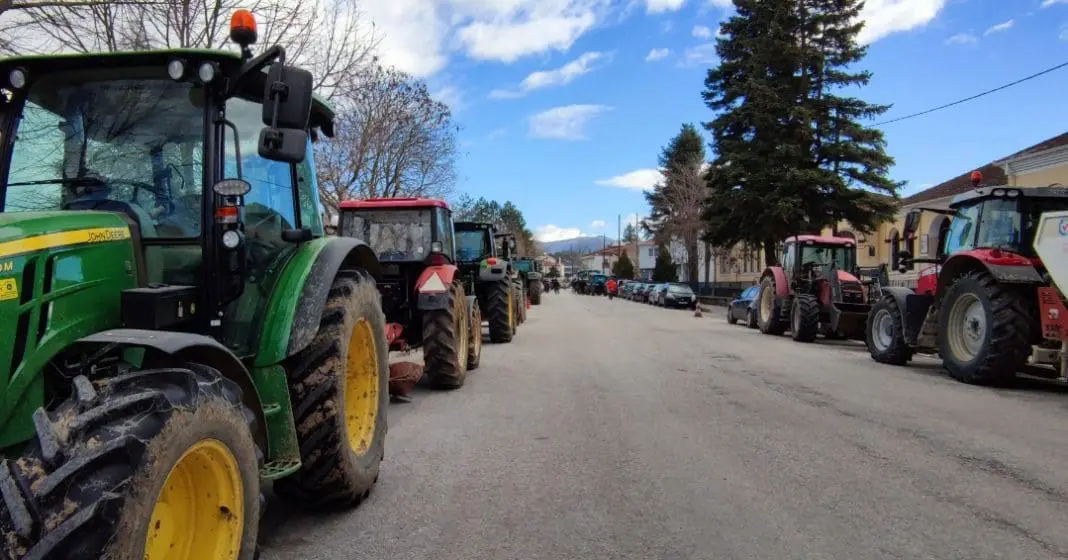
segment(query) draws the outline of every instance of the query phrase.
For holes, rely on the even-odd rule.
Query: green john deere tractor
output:
[[[491,341],[497,343],[506,343],[511,341],[516,331],[519,310],[516,306],[515,288],[509,274],[511,264],[502,254],[494,240],[497,236],[493,224],[473,222],[454,222],[454,228],[459,268],[465,279],[467,293],[474,293],[487,319]]]
[[[530,299],[531,305],[540,305],[543,291],[543,279],[541,263],[530,257],[522,257],[514,260],[513,265],[519,275],[522,279]]]
[[[285,63],[285,50],[275,46],[254,57],[255,27],[250,12],[237,12],[230,33],[242,52],[180,50],[0,59],[0,322],[7,330],[0,343],[0,519],[3,558],[246,559],[255,556],[262,480],[272,480],[280,497],[320,508],[359,504],[377,480],[386,432],[387,344],[374,276],[381,271],[373,252],[355,239],[323,236],[310,140],[333,135],[332,109],[312,96],[312,74]]]

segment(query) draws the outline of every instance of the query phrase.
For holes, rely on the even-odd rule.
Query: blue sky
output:
[[[517,203],[540,238],[551,240],[586,234],[615,233],[617,217],[646,213],[642,189],[656,180],[656,155],[685,121],[699,123],[711,117],[700,98],[705,72],[715,64],[714,39],[719,23],[731,13],[728,0],[366,0],[368,15],[382,31],[383,60],[428,80],[438,98],[451,104],[462,130],[459,191]],[[874,72],[873,84],[857,92],[868,101],[894,104],[886,119],[916,112],[1011,81],[1068,60],[1068,0],[868,0],[865,16],[870,51],[863,67]],[[884,126],[890,154],[897,160],[892,177],[907,181],[906,195],[1068,130],[1068,68],[966,104],[926,116]]]

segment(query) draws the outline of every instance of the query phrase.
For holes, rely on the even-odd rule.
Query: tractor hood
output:
[[[860,283],[859,279],[854,275],[844,270],[838,269],[837,272],[838,280],[841,282],[855,282]]]
[[[59,350],[88,335],[119,326],[121,290],[137,286],[138,259],[129,227],[122,216],[113,213],[64,211],[39,213],[0,213],[0,322],[5,328],[5,336],[0,338],[0,388],[8,387],[7,406],[0,410],[0,448],[32,436],[33,430],[30,414],[43,403],[42,383],[22,384],[12,379],[28,379],[19,372],[40,370]]]

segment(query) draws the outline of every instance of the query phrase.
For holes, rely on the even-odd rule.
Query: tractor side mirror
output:
[[[920,210],[911,210],[906,213],[904,228],[904,236],[907,240],[918,230],[922,211]]]
[[[307,140],[307,129],[310,118],[312,100],[313,78],[311,73],[300,68],[278,64],[272,64],[266,81],[262,114],[262,119],[266,127],[261,130],[258,148],[258,154],[266,159],[288,163],[301,163],[306,156]]]

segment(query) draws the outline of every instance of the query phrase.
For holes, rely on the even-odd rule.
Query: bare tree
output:
[[[656,209],[654,218],[645,220],[643,227],[655,236],[658,242],[667,243],[674,253],[681,248],[682,253],[672,257],[685,257],[688,282],[697,282],[699,259],[698,250],[703,224],[701,217],[706,191],[703,162],[698,160],[689,164],[676,165],[671,168],[661,170],[665,179],[653,191],[647,195],[652,206]],[[679,241],[678,245],[672,241]]]
[[[456,177],[456,129],[448,106],[432,99],[425,83],[397,70],[376,65],[338,102],[337,133],[333,141],[316,145],[316,158],[321,199],[329,214],[335,214],[340,201],[355,198],[411,196],[419,195],[444,197],[452,191]]]
[[[238,8],[250,9],[258,19],[259,44],[279,44],[286,48],[289,62],[300,64],[314,73],[317,91],[329,99],[346,90],[373,61],[376,42],[373,25],[367,24],[355,0],[311,0],[304,2],[288,2],[284,0],[81,0],[0,0],[0,38],[20,30],[7,45],[0,43],[0,49],[24,52],[91,52],[164,48],[226,48],[228,40],[230,15]]]

